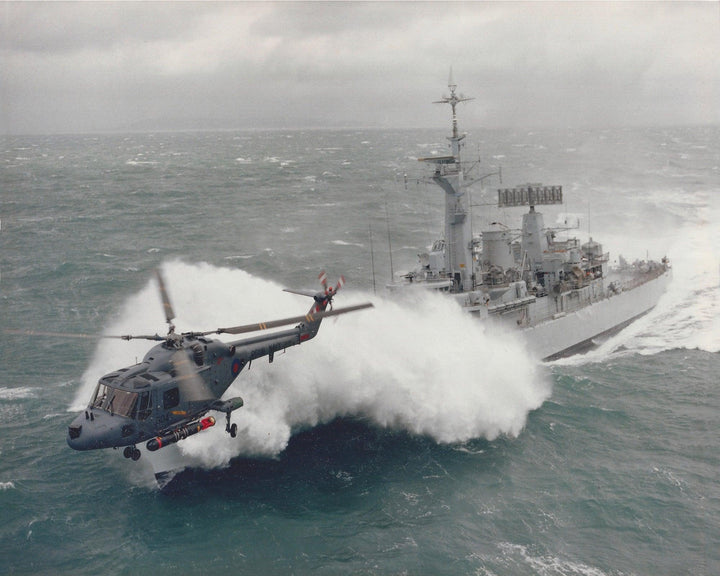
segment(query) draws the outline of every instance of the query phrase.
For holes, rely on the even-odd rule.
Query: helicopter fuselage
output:
[[[76,417],[68,428],[67,444],[75,450],[87,450],[133,446],[184,426],[203,416],[210,410],[217,410],[228,414],[242,404],[242,399],[222,402],[220,398],[240,373],[252,360],[265,356],[272,362],[274,353],[310,339],[317,333],[320,322],[313,323],[301,324],[292,329],[228,343],[192,334],[175,335],[152,347],[140,363],[104,375],[99,381],[87,408]]]
[[[169,330],[166,336],[152,335],[101,336],[106,338],[143,339],[159,342],[151,348],[140,363],[114,371],[100,378],[87,408],[76,416],[68,428],[67,443],[74,450],[89,450],[124,447],[124,457],[136,460],[142,455],[136,444],[144,442],[148,451],[153,452],[216,425],[214,417],[205,415],[211,410],[226,414],[225,431],[233,437],[237,435],[237,424],[231,424],[231,413],[243,405],[241,397],[220,399],[243,369],[256,359],[266,356],[272,363],[275,353],[314,338],[318,332],[323,318],[372,307],[370,302],[328,311],[333,298],[345,282],[341,276],[336,286],[328,286],[324,271],[318,276],[324,290],[316,292],[287,290],[313,298],[314,302],[307,314],[262,323],[227,327],[205,332],[176,333],[173,322],[175,315],[160,270],[155,272]],[[228,342],[207,338],[211,334],[239,334],[276,329],[292,324],[296,327]],[[70,334],[43,332],[42,335],[87,338],[86,334]]]

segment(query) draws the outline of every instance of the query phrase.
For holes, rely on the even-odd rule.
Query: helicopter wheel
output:
[[[232,438],[235,438],[237,435],[237,424],[233,423],[231,427],[230,426],[230,431],[229,431]]]
[[[141,456],[141,451],[134,446],[126,446],[123,452],[124,457],[128,459],[135,461],[139,460]]]

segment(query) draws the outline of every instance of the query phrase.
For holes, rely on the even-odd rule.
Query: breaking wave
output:
[[[520,434],[530,411],[539,407],[550,394],[551,387],[544,369],[531,357],[518,335],[490,330],[463,312],[449,299],[428,293],[402,303],[345,289],[337,297],[337,306],[372,300],[376,308],[325,321],[315,340],[277,355],[272,364],[261,358],[243,372],[225,395],[242,395],[246,405],[232,415],[239,428],[238,438],[230,439],[221,425],[180,443],[184,455],[206,467],[222,466],[238,455],[274,457],[283,451],[293,432],[345,416],[365,417],[378,426],[406,430],[445,443]],[[198,330],[296,315],[309,309],[311,300],[281,291],[281,286],[241,271],[208,265],[173,262],[163,266],[179,331]],[[101,375],[140,359],[150,347],[147,341],[100,341],[72,408],[82,409]],[[128,298],[117,320],[108,327],[107,333],[155,333],[164,327],[164,317],[154,281],[150,281],[140,292]]]

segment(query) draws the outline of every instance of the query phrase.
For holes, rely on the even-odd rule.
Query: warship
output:
[[[429,180],[445,194],[444,237],[433,242],[429,250],[418,255],[417,267],[386,286],[393,292],[424,288],[445,293],[480,321],[499,322],[523,333],[532,352],[547,361],[587,351],[651,310],[665,291],[672,275],[670,263],[666,256],[659,263],[650,259],[628,263],[620,256],[617,265],[611,266],[609,254],[591,237],[583,244],[577,237],[561,239],[560,230],[546,227],[539,206],[563,204],[563,186],[532,183],[497,189],[497,208],[525,208],[520,227],[515,229],[498,222],[491,223],[477,235],[473,235],[470,187],[494,173],[477,178],[470,174],[479,161],[464,162],[461,156],[466,134],[459,134],[456,108],[459,103],[474,99],[457,94],[451,71],[448,87],[451,93],[434,103],[450,104],[452,112],[452,135],[448,137],[450,154],[418,159],[435,167]]]

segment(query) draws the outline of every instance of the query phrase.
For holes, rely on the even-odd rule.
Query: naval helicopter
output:
[[[71,448],[80,451],[121,447],[126,458],[136,461],[142,456],[138,444],[145,443],[146,450],[153,452],[215,426],[216,420],[209,412],[225,413],[225,430],[232,438],[237,436],[237,424],[231,422],[231,414],[244,405],[241,397],[222,399],[224,393],[251,361],[267,356],[272,364],[275,353],[308,341],[317,335],[323,319],[371,307],[368,303],[332,309],[332,300],[345,282],[342,275],[335,286],[329,285],[324,271],[319,277],[323,290],[313,291],[285,289],[285,291],[312,297],[314,301],[307,314],[273,321],[222,328],[208,331],[176,333],[173,322],[175,315],[161,271],[156,269],[155,273],[168,327],[167,335],[93,335],[26,331],[21,334],[32,335],[90,338],[144,339],[159,342],[148,351],[141,362],[112,372],[101,377],[85,410],[79,413],[68,427],[67,442]],[[291,324],[298,324],[293,328],[227,342],[209,338],[213,334],[242,334],[282,327]]]

